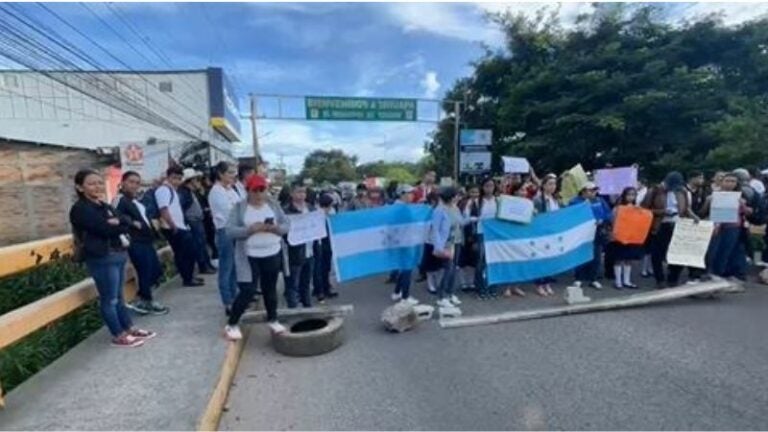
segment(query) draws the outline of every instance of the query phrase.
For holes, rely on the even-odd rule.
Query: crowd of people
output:
[[[134,171],[124,173],[118,197],[110,204],[103,201],[104,179],[93,169],[77,172],[74,183],[79,198],[70,211],[77,257],[84,262],[99,291],[101,313],[116,346],[137,347],[156,333],[134,327],[128,309],[140,314],[167,314],[170,309],[153,299],[152,291],[163,271],[153,243],[162,235],[173,250],[174,264],[184,286],[193,287],[204,284],[199,275],[216,273],[222,307],[228,319],[223,333],[230,341],[242,338],[238,322],[257,294],[262,297],[270,330],[277,333],[287,331],[278,318],[278,280],[283,276],[285,305],[289,308],[304,307],[338,296],[331,282],[333,253],[330,238],[299,244],[288,244],[289,216],[321,210],[330,216],[338,212],[360,211],[384,206],[426,204],[434,209],[421,263],[416,268],[393,271],[386,282],[394,284],[391,300],[419,304],[410,289],[414,282],[426,282],[427,291],[436,296],[439,308],[457,308],[462,304],[458,294],[472,292],[481,300],[526,295],[526,284],[496,285],[487,284],[482,220],[497,217],[499,194],[531,199],[536,213],[556,212],[563,207],[588,203],[596,221],[593,259],[575,269],[573,284],[602,290],[601,279],[612,279],[615,289],[638,289],[632,270],[639,266],[642,277],[654,277],[658,289],[680,285],[684,268],[664,263],[676,222],[681,218],[708,219],[713,191],[741,191],[739,222],[717,224],[707,256],[707,269],[687,268],[687,282],[695,283],[707,275],[744,279],[754,253],[749,227],[766,223],[766,172],[740,170],[716,172],[709,183],[701,172],[690,172],[686,178],[678,172],[670,172],[660,184],[650,185],[643,179],[617,196],[604,196],[591,180],[582,185],[577,196],[564,203],[559,192],[562,177],[551,173],[539,179],[534,172],[485,178],[476,184],[436,186],[436,172],[428,172],[417,185],[391,183],[386,189],[358,185],[352,195],[333,188],[312,189],[299,181],[276,191],[250,166],[222,162],[213,167],[209,176],[190,168],[170,167],[162,183],[141,193],[142,178]],[[612,224],[621,206],[638,206],[652,211],[653,223],[645,245],[628,245],[612,240]],[[139,276],[137,299],[127,305],[123,298],[124,269],[129,258]],[[529,282],[539,296],[554,296],[555,274]],[[763,251],[762,261],[768,260],[768,251]]]

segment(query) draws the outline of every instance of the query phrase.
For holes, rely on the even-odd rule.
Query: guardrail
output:
[[[1,350],[96,299],[98,295],[93,279],[87,278],[53,294],[4,314],[0,316],[0,350]],[[72,253],[73,243],[71,235],[63,235],[46,239],[0,248],[0,278],[19,273]],[[135,269],[129,264],[126,269],[126,283],[124,289],[126,301],[133,300],[137,290]],[[158,251],[162,260],[172,256],[171,248],[166,246]],[[3,391],[0,384],[0,409],[5,406]]]

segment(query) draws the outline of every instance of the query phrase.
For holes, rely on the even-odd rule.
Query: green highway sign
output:
[[[368,98],[326,97],[318,97],[306,96],[305,100],[306,120],[337,120],[360,121],[415,121],[417,113],[417,99]]]

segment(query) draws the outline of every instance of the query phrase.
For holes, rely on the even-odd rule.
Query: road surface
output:
[[[226,430],[538,430],[550,429],[599,430],[745,430],[768,430],[768,287],[750,286],[749,292],[714,300],[686,300],[644,308],[459,329],[442,330],[434,320],[406,334],[389,334],[380,329],[379,314],[388,303],[390,286],[384,285],[381,277],[341,286],[339,303],[354,303],[355,315],[348,318],[348,341],[337,351],[314,358],[286,358],[272,351],[264,326],[255,326],[241,363],[220,428]],[[528,297],[485,302],[467,300],[463,308],[466,315],[560,304],[557,298],[542,299],[529,292]],[[414,291],[421,300],[432,300],[419,284]],[[599,296],[622,295],[609,287]]]

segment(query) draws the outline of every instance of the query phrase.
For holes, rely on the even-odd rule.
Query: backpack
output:
[[[157,203],[155,193],[158,188],[151,188],[146,190],[140,200],[139,200],[146,210],[146,215],[149,220],[160,220],[160,210]],[[170,203],[171,205],[176,197],[176,194],[170,186],[166,185],[161,185],[157,187],[167,187],[171,192],[171,196]]]
[[[768,199],[766,195],[761,195],[750,186],[744,186],[742,189],[743,195],[747,203],[747,205],[753,209],[753,213],[745,218],[751,225],[764,225],[768,220]]]

